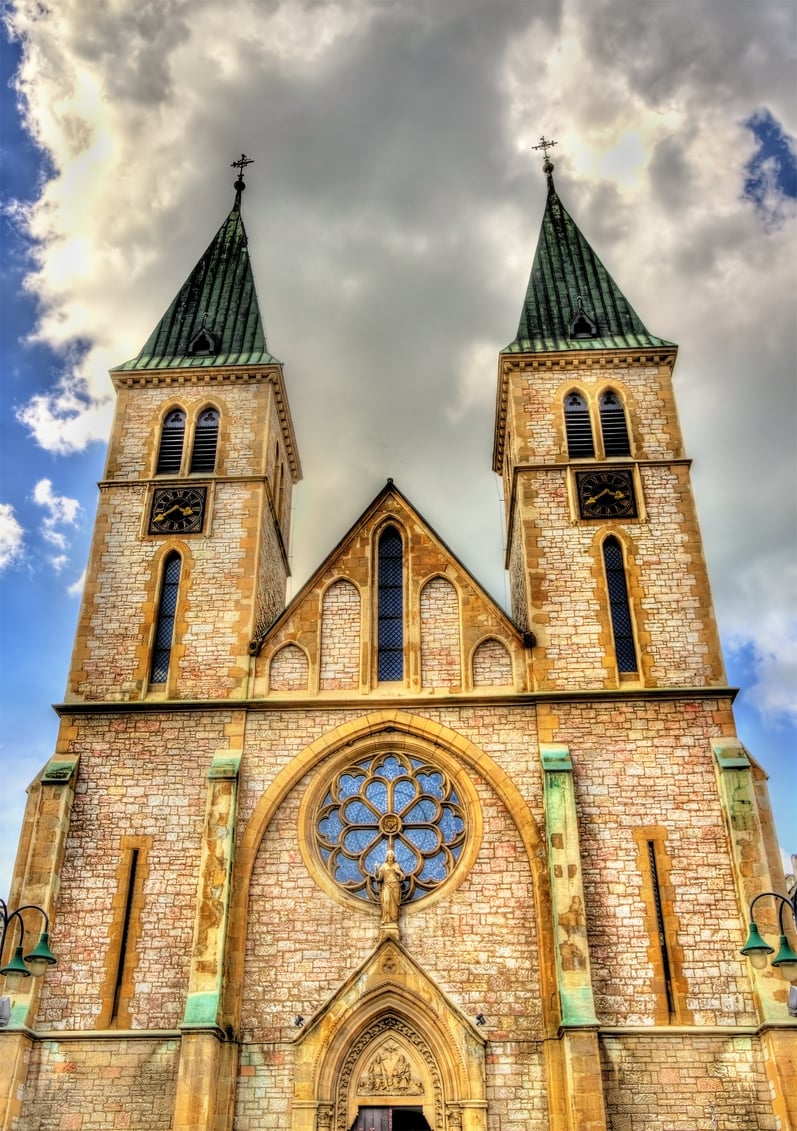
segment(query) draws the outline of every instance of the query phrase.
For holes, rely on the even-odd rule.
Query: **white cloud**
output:
[[[21,558],[24,546],[24,530],[15,517],[14,508],[9,504],[0,502],[0,571],[8,567]]]
[[[59,527],[75,527],[81,507],[77,499],[54,494],[51,481],[43,478],[36,484],[33,494],[34,502],[47,511],[42,521],[41,530],[44,539],[61,550],[68,549],[69,543],[65,534]],[[67,558],[62,554],[49,559],[57,572],[63,567]]]
[[[81,597],[84,586],[86,577],[86,571],[84,570],[78,579],[67,588],[67,592],[70,597]]]

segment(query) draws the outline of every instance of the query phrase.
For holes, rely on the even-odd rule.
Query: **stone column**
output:
[[[551,890],[553,948],[560,1009],[561,1070],[551,1082],[555,1090],[564,1089],[564,1096],[550,1096],[551,1104],[559,1113],[558,1125],[562,1125],[562,1115],[567,1112],[566,1126],[572,1131],[607,1131],[597,1030],[598,1023],[595,1011],[586,927],[585,906],[578,827],[571,760],[567,746],[555,743],[540,743],[540,753],[544,774],[544,801]]]
[[[46,766],[40,778],[31,788],[22,829],[17,863],[10,894],[10,910],[31,903],[41,907],[52,917],[57,894],[77,776],[78,758],[56,754]],[[34,1027],[42,979],[30,977],[24,980],[18,992],[11,996],[11,1015],[7,1029],[0,1030],[0,1128],[15,1127],[21,1114],[21,1095],[26,1080],[32,1042],[26,1030]],[[33,950],[43,926],[42,917],[31,911],[25,915],[26,930],[25,947]],[[52,918],[50,944],[53,951],[59,958],[57,919]],[[65,743],[69,737],[69,720],[62,725],[60,741]],[[13,928],[6,945],[15,947],[18,937]]]
[[[238,788],[244,719],[241,712],[231,726],[231,745],[238,748],[220,751],[214,757],[209,771],[205,820],[199,870],[196,911],[188,990],[181,1028],[183,1035],[172,1128],[176,1131],[206,1131],[230,1124],[236,1066],[234,1045],[228,1041],[221,1025],[220,1013],[224,972],[224,961],[229,912]],[[216,1122],[225,1113],[225,1123]]]
[[[713,741],[712,746],[718,771],[720,797],[731,847],[737,891],[744,924],[739,933],[740,944],[746,938],[750,903],[759,893],[784,888],[779,877],[773,879],[770,870],[750,759],[741,743],[736,738],[720,738]],[[762,1025],[761,1040],[765,1066],[773,1098],[773,1110],[780,1117],[783,1128],[797,1128],[797,1022],[788,1017],[788,986],[777,970],[768,963],[764,970],[757,970],[748,963],[757,1008]],[[755,910],[757,924],[776,950],[779,927],[775,901],[760,901]]]

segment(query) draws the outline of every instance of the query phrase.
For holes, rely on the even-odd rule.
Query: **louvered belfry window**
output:
[[[167,681],[170,657],[173,642],[175,618],[181,570],[181,556],[173,552],[167,558],[164,569],[157,618],[152,660],[150,682],[156,684],[162,684]]]
[[[593,458],[595,453],[591,421],[587,402],[581,394],[573,392],[565,396],[564,409],[568,451],[569,458]]]
[[[608,537],[603,544],[603,553],[617,665],[620,672],[636,672],[638,668],[622,549],[618,540],[613,537]]]
[[[600,397],[600,418],[604,452],[607,457],[620,456],[627,456],[631,454],[630,442],[624,408],[621,400],[613,390],[608,390]]]
[[[404,675],[403,652],[403,547],[400,533],[393,527],[387,527],[378,540],[378,680],[383,681],[401,681]]]
[[[179,474],[181,466],[186,420],[185,413],[179,409],[174,409],[168,413],[163,423],[156,469],[156,474]]]
[[[190,468],[190,472],[211,472],[215,470],[219,423],[219,412],[213,408],[207,408],[201,412],[197,421],[192,451]]]

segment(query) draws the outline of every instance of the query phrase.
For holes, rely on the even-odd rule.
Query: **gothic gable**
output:
[[[386,695],[459,695],[504,689],[509,693],[528,689],[527,649],[518,628],[481,587],[390,480],[385,487],[261,641],[252,642],[256,653],[256,695],[301,694],[347,696],[373,691]]]

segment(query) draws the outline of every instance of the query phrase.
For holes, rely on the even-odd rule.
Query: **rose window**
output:
[[[405,876],[401,901],[411,902],[434,890],[451,874],[461,855],[467,834],[463,807],[451,780],[442,770],[420,759],[391,751],[365,760],[338,773],[316,813],[316,843],[325,866],[334,881],[360,900],[379,900],[374,877],[391,848]]]

